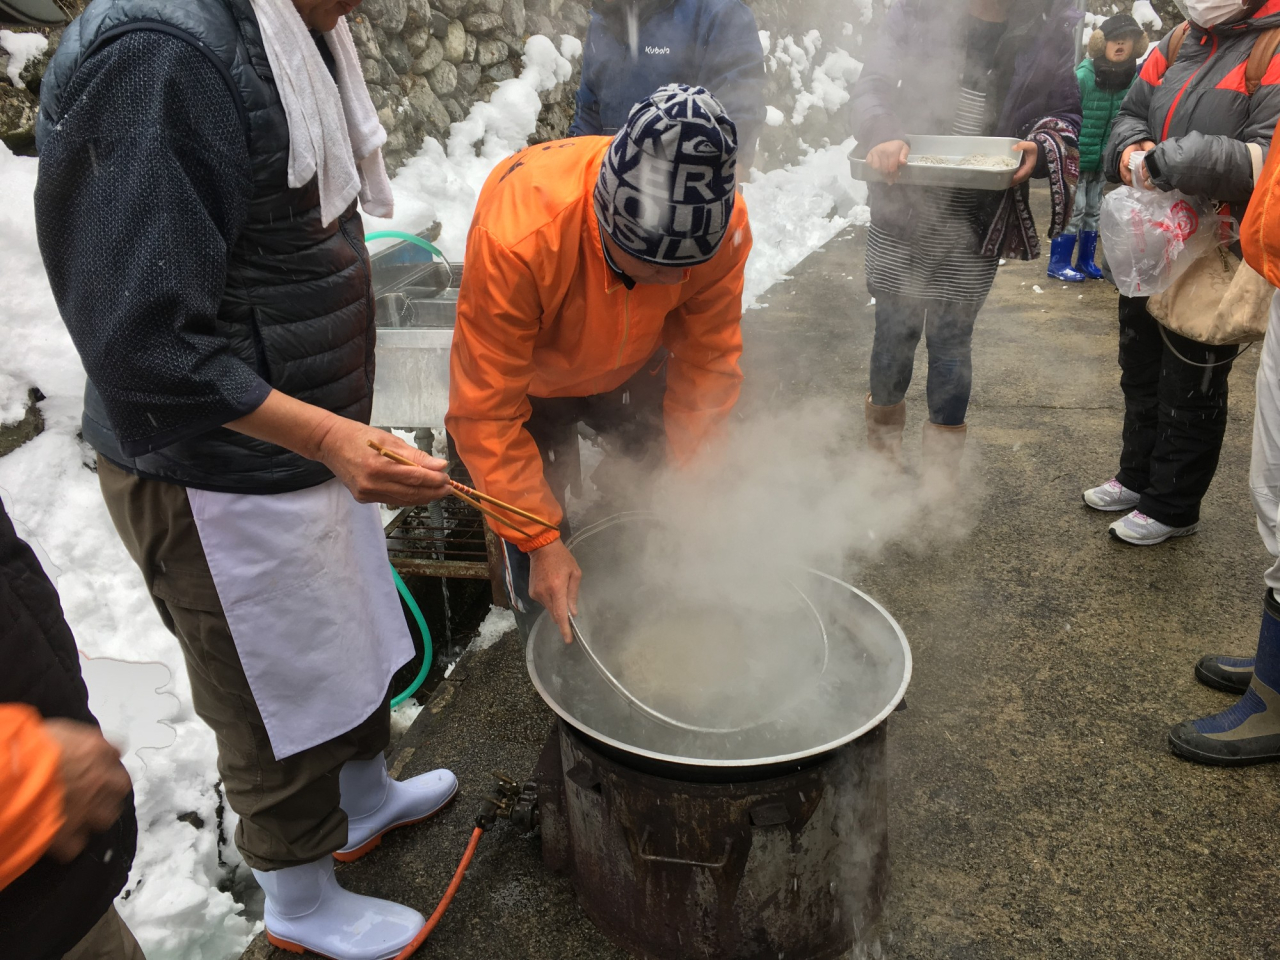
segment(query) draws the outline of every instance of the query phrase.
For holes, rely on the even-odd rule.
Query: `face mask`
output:
[[[1245,4],[1242,0],[1185,0],[1188,16],[1194,23],[1204,28],[1209,28],[1222,23],[1235,17],[1244,12]]]

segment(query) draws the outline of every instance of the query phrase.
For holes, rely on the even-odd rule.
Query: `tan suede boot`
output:
[[[865,415],[869,450],[881,457],[895,469],[901,470],[903,439],[905,425],[906,405],[905,400],[890,406],[879,406],[872,403],[870,395],[865,400]]]
[[[948,426],[925,422],[922,433],[922,458],[921,487],[926,496],[945,497],[955,494],[967,435],[967,424]]]

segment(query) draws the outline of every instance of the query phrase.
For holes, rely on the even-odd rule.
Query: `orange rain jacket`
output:
[[[752,243],[745,201],[739,195],[725,240],[713,260],[690,269],[680,286],[637,285],[629,292],[605,262],[592,196],[610,137],[584,137],[530,147],[498,165],[482,189],[469,235],[451,357],[449,410],[445,423],[479,490],[557,523],[563,514],[544,477],[537,445],[523,426],[532,412],[528,398],[583,397],[608,392],[624,384],[661,345],[670,352],[664,414],[670,454],[677,464],[687,462],[729,413],[739,396],[743,272]],[[557,539],[558,532],[532,529],[529,537],[496,523],[496,532],[528,553]]]
[[[64,796],[58,770],[61,754],[58,744],[44,732],[39,712],[28,705],[16,703],[0,703],[0,890],[6,887],[36,863],[49,847],[64,821]]]

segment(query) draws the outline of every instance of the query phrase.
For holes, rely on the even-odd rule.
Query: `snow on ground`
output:
[[[754,245],[747,267],[744,306],[752,307],[767,289],[782,279],[810,253],[822,246],[851,224],[869,223],[866,184],[851,177],[848,156],[856,142],[852,139],[815,151],[795,165],[763,174],[755,170],[752,182],[743,187],[749,209]]]
[[[140,832],[138,857],[120,909],[151,960],[224,960],[237,956],[255,932],[226,888],[239,858],[230,839],[236,817],[226,809],[220,847],[216,809],[219,805],[214,737],[192,712],[189,685],[178,645],[161,625],[141,580],[111,525],[91,469],[92,452],[77,438],[85,374],[57,312],[39,256],[32,210],[37,161],[15,157],[0,145],[0,180],[6,187],[0,224],[0,423],[18,420],[31,387],[42,389],[46,432],[0,460],[0,499],[56,581],[81,650],[93,706],[125,753],[125,762],[134,780]],[[538,92],[568,79],[582,45],[567,37],[558,46],[537,36],[527,43],[525,72],[501,84],[490,103],[476,105],[468,119],[454,125],[446,148],[431,139],[394,179],[397,212],[393,220],[367,220],[368,229],[424,230],[438,219],[443,228],[440,244],[448,255],[461,260],[475,198],[495,163],[528,142],[540,105]],[[794,167],[754,175],[744,188],[756,243],[747,268],[747,304],[846,226],[867,221],[866,187],[848,176],[850,141],[812,151]],[[779,42],[794,65],[801,55],[810,79],[820,39],[814,34]],[[512,626],[510,613],[491,613],[475,643],[485,647]],[[853,66],[829,55],[833,85],[820,93],[838,98]],[[414,707],[406,703],[397,722],[410,723]]]

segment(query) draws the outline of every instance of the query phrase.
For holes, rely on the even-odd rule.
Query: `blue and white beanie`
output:
[[[728,228],[736,196],[737,129],[717,99],[705,88],[671,83],[631,109],[626,126],[615,137],[605,157],[594,193],[595,211],[603,230],[626,252],[646,262],[664,266],[691,266],[710,261],[715,255]]]

